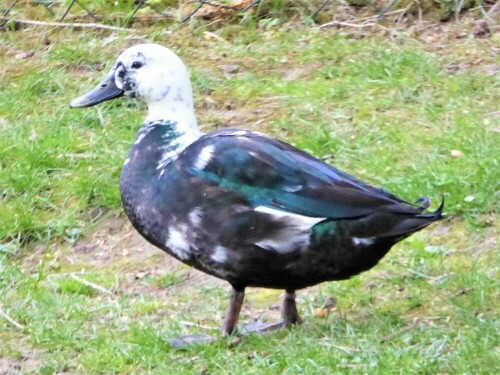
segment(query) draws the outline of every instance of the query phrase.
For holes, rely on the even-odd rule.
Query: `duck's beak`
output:
[[[94,89],[87,93],[71,101],[70,106],[72,108],[89,107],[100,103],[109,100],[122,96],[124,95],[124,91],[116,86],[115,81],[114,74],[113,70],[101,83],[101,84]]]

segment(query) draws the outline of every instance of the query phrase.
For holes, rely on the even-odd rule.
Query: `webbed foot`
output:
[[[244,325],[241,329],[241,334],[246,336],[253,333],[261,333],[270,332],[279,329],[281,329],[287,326],[285,322],[271,323],[256,322],[250,324]]]
[[[176,349],[183,349],[189,346],[194,345],[203,345],[211,343],[217,340],[216,337],[204,334],[195,334],[191,335],[187,335],[176,338],[169,340],[171,346]]]

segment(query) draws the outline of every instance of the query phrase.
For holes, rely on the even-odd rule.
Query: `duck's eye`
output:
[[[143,63],[139,61],[136,61],[132,63],[131,68],[135,69],[139,69],[140,68],[144,65]]]

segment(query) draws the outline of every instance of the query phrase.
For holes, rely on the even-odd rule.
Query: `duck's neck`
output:
[[[140,174],[142,179],[146,180],[162,173],[162,169],[168,165],[181,152],[188,146],[200,137],[201,133],[197,125],[193,109],[188,106],[177,106],[173,108],[164,107],[169,103],[148,103],[148,116],[139,131],[129,153],[128,157],[125,162],[122,173],[122,180],[129,178],[135,174]]]
[[[192,136],[198,138],[201,134],[197,124],[192,101],[188,100],[184,101],[174,101],[171,100],[167,101],[156,101],[148,103],[148,114],[145,123],[150,122],[155,122],[169,120],[167,121],[176,123],[176,127],[179,132],[185,134],[192,134]]]

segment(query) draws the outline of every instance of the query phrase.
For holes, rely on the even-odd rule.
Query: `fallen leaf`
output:
[[[327,309],[321,308],[316,308],[315,311],[315,316],[320,318],[324,318],[327,314]]]

